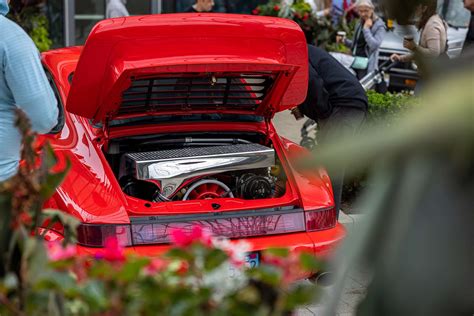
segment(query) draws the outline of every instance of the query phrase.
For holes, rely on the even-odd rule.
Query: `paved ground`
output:
[[[355,315],[355,311],[358,303],[364,297],[369,278],[365,273],[358,271],[350,275],[350,276],[345,285],[343,294],[339,303],[336,316],[350,316]],[[299,143],[300,139],[300,130],[305,120],[296,121],[289,111],[285,111],[277,114],[274,119],[274,124],[279,133],[284,137],[291,140],[296,143]],[[317,316],[322,315],[325,308],[325,303],[329,302],[327,296],[331,295],[333,289],[330,287],[325,289],[322,299],[320,301],[323,303],[308,306],[298,311],[296,315],[301,316],[308,316],[313,315]],[[357,223],[364,215],[349,215],[341,213],[340,218],[340,222],[348,228],[350,238],[351,231],[357,227]]]
[[[366,292],[368,276],[360,272],[359,272],[353,274],[347,281],[344,289],[344,293],[340,301],[339,301],[335,316],[354,316],[358,304],[364,296]],[[301,309],[296,312],[296,316],[321,316],[326,315],[325,311],[327,302],[329,301],[329,296],[333,293],[333,288],[329,287],[330,288],[325,288],[322,296],[320,300],[321,303],[308,306]]]
[[[338,304],[338,307],[336,312],[336,316],[354,316],[358,304],[363,299],[368,284],[369,276],[365,273],[361,271],[354,271],[349,277],[345,284],[342,296]],[[324,315],[324,311],[329,301],[329,297],[333,292],[333,287],[326,287],[320,301],[321,303],[308,306],[297,311],[296,316],[319,316]],[[364,215],[347,215],[341,212],[340,217],[340,222],[345,225],[348,230],[348,238],[350,238],[351,232],[356,229],[358,224]]]

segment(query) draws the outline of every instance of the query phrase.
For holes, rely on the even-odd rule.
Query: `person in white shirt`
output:
[[[112,18],[128,16],[130,15],[126,7],[127,0],[109,0],[107,1],[106,12],[106,18]]]

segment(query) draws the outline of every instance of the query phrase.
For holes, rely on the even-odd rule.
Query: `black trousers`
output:
[[[346,140],[351,138],[358,133],[366,117],[366,111],[357,108],[345,107],[335,107],[331,115],[327,119],[319,120],[318,124],[319,126],[318,137],[318,143],[323,145],[329,142],[337,142]],[[338,217],[341,204],[345,170],[345,166],[338,168],[330,167],[327,168],[332,184],[335,203]]]

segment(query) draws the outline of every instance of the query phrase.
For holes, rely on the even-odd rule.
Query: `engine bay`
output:
[[[165,202],[227,198],[235,198],[249,200],[276,198],[284,195],[286,188],[286,178],[277,156],[269,140],[262,135],[251,133],[188,133],[184,136],[179,134],[172,135],[146,135],[113,140],[109,143],[106,153],[107,158],[121,186],[123,192],[129,196],[151,202]]]

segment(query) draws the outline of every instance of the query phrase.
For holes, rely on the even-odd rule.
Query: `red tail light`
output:
[[[227,213],[219,215],[209,214],[200,216],[198,220],[195,216],[169,216],[154,220],[146,218],[132,218],[132,224],[81,224],[78,228],[78,244],[89,247],[103,247],[107,238],[116,237],[123,246],[155,244],[166,244],[170,242],[170,231],[177,228],[185,230],[190,229],[195,225],[199,225],[216,235],[231,238],[244,238],[249,237],[281,234],[306,231],[310,232],[328,229],[335,227],[338,218],[334,207],[305,212],[301,209],[266,210],[258,212],[243,212]]]
[[[328,209],[324,209],[312,211],[305,212],[306,229],[308,232],[329,229],[335,227],[337,220],[337,213],[335,208]]]
[[[126,246],[131,246],[131,238],[130,225],[104,225],[82,224],[78,226],[77,232],[77,236],[78,244],[89,247],[103,247],[107,238],[112,237],[116,237],[121,245]]]
[[[144,217],[131,218],[131,224],[81,224],[78,228],[78,244],[89,247],[103,247],[107,238],[116,237],[123,246],[130,246],[161,244],[171,243],[170,234],[173,229],[192,230],[193,226],[198,225],[215,235],[230,238],[241,238],[302,232],[306,231],[305,220],[305,211],[290,206],[281,208],[269,209],[254,211],[232,212],[217,214],[165,216],[152,219]]]

